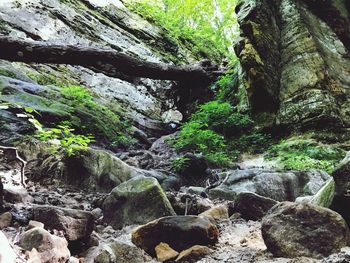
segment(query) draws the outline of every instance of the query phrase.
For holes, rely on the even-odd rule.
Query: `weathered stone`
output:
[[[262,234],[268,250],[278,257],[297,257],[301,256],[317,258],[327,256],[333,253],[339,252],[341,248],[347,246],[349,238],[349,230],[347,225],[343,218],[337,213],[326,208],[306,203],[297,203],[283,202],[276,205],[270,210],[268,215],[263,218],[262,225]]]
[[[82,241],[88,239],[93,230],[94,226],[94,219],[91,213],[79,210],[59,208],[60,207],[46,206],[37,206],[33,208],[34,220],[44,223],[45,227],[49,229],[63,230],[68,241]]]
[[[140,176],[131,179],[128,181],[119,185],[115,188],[112,191],[103,203],[103,209],[104,221],[116,228],[120,228],[127,225],[136,224],[143,224],[157,218],[169,215],[174,215],[175,213],[170,203],[161,187],[155,178]]]
[[[176,262],[187,262],[191,263],[195,262],[204,257],[212,252],[212,250],[206,246],[204,246],[196,245],[192,247],[181,252],[176,260]]]
[[[28,226],[27,225],[27,230],[34,228],[44,228],[44,224],[41,222],[36,221],[32,220],[30,220]]]
[[[218,205],[198,215],[201,217],[206,217],[215,222],[217,222],[228,219],[229,218],[228,209],[226,205]]]
[[[11,187],[5,186],[4,191],[4,200],[10,203],[23,203],[30,202],[34,199],[28,194],[27,190],[21,187]]]
[[[11,224],[12,218],[12,214],[10,212],[6,212],[0,215],[0,230],[1,230],[7,227]]]
[[[335,193],[335,182],[333,178],[330,178],[326,183],[319,191],[318,193],[310,198],[309,202],[313,204],[328,208],[330,207],[333,201]]]
[[[277,1],[259,0],[251,0],[247,1],[240,1],[236,10],[241,33],[241,37],[236,46],[235,51],[240,60],[241,67],[240,78],[240,94],[248,94],[242,98],[243,102],[248,97],[250,107],[255,113],[268,112],[267,125],[277,124],[293,128],[326,127],[341,127],[349,124],[349,102],[343,98],[349,95],[350,76],[347,70],[350,65],[350,59],[348,55],[349,43],[349,9],[345,7],[344,1],[305,1],[281,0]],[[273,118],[276,112],[277,117]]]
[[[84,263],[116,263],[114,262],[123,263],[144,263],[143,251],[138,248],[130,242],[127,242],[116,239],[112,240],[108,241],[108,243],[102,243],[97,247],[93,247],[88,250],[85,259]]]
[[[1,230],[0,232],[0,262],[3,263],[12,263],[16,262],[17,257],[15,252],[14,251],[11,247],[9,242],[7,238]]]
[[[47,231],[41,228],[34,228],[25,232],[20,238],[19,242],[21,247],[25,250],[31,252],[31,258],[39,258],[40,262],[49,263],[63,263],[67,261],[70,257],[70,252],[68,249],[68,243],[65,239],[51,234]]]
[[[176,251],[181,251],[195,245],[202,245],[215,244],[218,239],[219,232],[217,228],[209,219],[196,216],[171,216],[158,219],[136,229],[132,234],[132,242],[139,247],[143,249],[152,256],[155,256],[155,247],[162,242],[166,243]]]
[[[264,217],[271,208],[278,203],[278,202],[272,199],[257,195],[258,194],[247,192],[243,193],[240,193],[237,197],[234,206],[234,212],[236,213],[240,213],[241,217],[247,220],[259,220]]]
[[[233,201],[236,197],[237,194],[244,192],[250,192],[279,201],[294,201],[298,196],[312,195],[316,194],[318,191],[330,177],[328,174],[322,171],[315,170],[307,171],[285,171],[285,172],[262,169],[248,169],[244,170],[232,170],[221,174],[222,178],[227,178],[227,180],[219,186],[209,191],[209,196],[212,198],[216,197]]]
[[[178,252],[171,248],[168,244],[161,242],[160,244],[155,247],[155,250],[157,258],[158,261],[163,262],[176,258],[179,254]]]
[[[197,195],[192,195],[184,193],[176,192],[167,192],[167,196],[169,200],[177,215],[185,215],[186,211],[186,205],[187,207],[187,215],[197,215],[213,207],[214,203],[210,200]]]

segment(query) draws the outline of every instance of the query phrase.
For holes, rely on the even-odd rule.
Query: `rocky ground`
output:
[[[110,194],[80,190],[72,185],[62,184],[54,178],[55,183],[42,184],[26,179],[26,188],[20,185],[20,171],[18,165],[11,163],[7,163],[2,159],[1,175],[4,183],[4,201],[5,211],[10,211],[0,215],[0,226],[11,247],[1,251],[1,262],[11,262],[11,254],[16,257],[17,262],[68,262],[96,262],[156,262],[156,255],[149,255],[143,250],[134,245],[135,241],[133,231],[138,228],[137,217],[138,212],[146,211],[142,206],[137,207],[142,211],[137,211],[124,207],[130,214],[115,218],[112,212],[112,219],[105,220],[111,214],[106,210],[106,204],[100,202],[107,199]],[[277,257],[268,251],[261,233],[262,226],[261,218],[276,201],[268,198],[260,206],[253,196],[237,198],[235,203],[215,198],[205,198],[200,195],[193,194],[200,187],[186,187],[186,194],[183,187],[180,192],[168,192],[168,196],[172,206],[179,215],[183,214],[185,202],[182,197],[192,191],[192,199],[188,204],[188,214],[199,214],[204,211],[204,216],[212,220],[219,230],[218,241],[214,243],[207,243],[209,250],[189,253],[195,256],[183,262],[287,262],[348,262],[350,255],[350,248],[342,248],[343,252],[321,259],[306,257]],[[152,217],[157,218],[157,211],[150,214],[142,216],[139,222],[147,223]],[[152,210],[152,206],[162,207],[161,204],[147,203],[147,211]],[[169,232],[170,239],[176,240],[176,233]],[[133,199],[132,204],[137,206],[138,199]],[[117,204],[113,202],[115,210],[121,209]],[[251,203],[244,206],[245,198]],[[147,198],[143,198],[142,202],[147,202]],[[186,231],[192,231],[189,225]],[[167,214],[176,214],[171,211]],[[256,195],[259,199],[264,197]],[[124,213],[123,208],[119,212]],[[119,220],[125,220],[125,224]]]

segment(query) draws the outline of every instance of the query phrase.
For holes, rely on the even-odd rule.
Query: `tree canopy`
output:
[[[129,7],[144,17],[161,26],[166,29],[167,34],[171,40],[178,42],[179,45],[184,44],[191,47],[191,51],[196,53],[199,56],[204,56],[217,61],[227,57],[234,58],[232,47],[233,40],[237,34],[237,23],[234,10],[238,0],[124,0]]]

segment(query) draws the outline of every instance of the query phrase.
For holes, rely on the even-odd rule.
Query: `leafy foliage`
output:
[[[172,143],[175,149],[179,151],[186,151],[201,152],[208,161],[213,164],[219,166],[223,166],[228,165],[231,161],[236,159],[241,151],[257,152],[265,147],[269,140],[267,136],[254,130],[254,123],[248,115],[237,112],[233,106],[227,102],[222,102],[215,100],[200,106],[198,110],[193,114],[188,122],[184,124],[177,138]]]
[[[190,159],[186,157],[182,156],[177,158],[173,160],[172,161],[172,168],[175,172],[180,173],[186,169],[188,164],[188,162]]]
[[[164,28],[168,39],[179,45],[183,44],[199,57],[206,56],[217,61],[233,55],[232,48],[232,41],[236,34],[235,25],[237,24],[234,9],[236,5],[236,0],[142,0],[127,0],[126,3],[128,7],[152,22]]]
[[[86,150],[89,144],[94,141],[94,137],[91,135],[86,135],[74,134],[74,129],[72,129],[67,126],[62,126],[60,125],[55,128],[45,129],[39,130],[36,137],[42,141],[47,141],[51,142],[53,146],[52,148],[53,152],[62,151],[69,156],[73,155],[79,150]]]
[[[309,169],[319,169],[324,170],[329,173],[331,173],[336,165],[337,165],[344,156],[345,152],[341,149],[334,146],[327,145],[319,143],[315,140],[311,139],[306,139],[298,137],[293,137],[287,140],[282,140],[277,144],[270,147],[267,154],[266,158],[270,160],[276,160],[280,162],[285,168],[290,169],[304,170]]]

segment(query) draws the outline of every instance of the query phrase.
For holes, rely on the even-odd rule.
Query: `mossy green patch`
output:
[[[345,151],[335,145],[324,144],[314,139],[303,137],[305,136],[292,136],[291,138],[282,140],[277,144],[270,147],[266,156],[267,159],[280,161],[279,162],[287,169],[305,170],[310,169],[319,169],[331,173],[335,167],[345,155]]]
[[[0,68],[0,75],[3,76],[12,78],[16,78],[16,74],[13,72],[9,70],[4,68]]]

